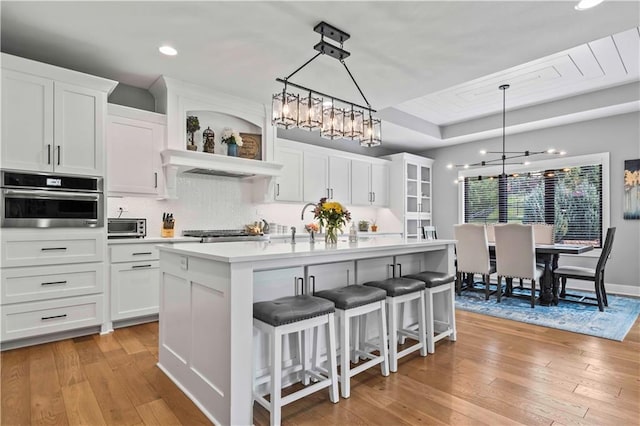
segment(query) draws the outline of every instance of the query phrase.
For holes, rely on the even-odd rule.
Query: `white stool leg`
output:
[[[335,309],[342,324],[340,336],[341,338],[341,358],[340,356],[341,368],[340,378],[341,386],[341,393],[342,397],[347,398],[350,396],[350,360],[351,362],[350,353],[350,318],[347,318],[346,311]]]
[[[454,283],[450,283],[450,289],[448,290],[449,294],[449,325],[451,328],[451,333],[449,336],[449,341],[456,341],[457,337],[456,332],[455,306],[455,290]]]
[[[418,300],[418,308],[419,320],[418,331],[419,339],[421,346],[420,352],[421,356],[427,356],[427,343],[425,325],[426,325],[425,314],[425,292],[423,289],[420,293],[420,297]]]
[[[271,426],[280,425],[281,421],[281,386],[282,374],[281,370],[282,364],[282,336],[276,326],[271,335],[271,365],[270,370],[271,378],[270,401],[270,414]]]
[[[311,361],[309,355],[309,348],[308,335],[306,330],[303,330],[298,333],[299,344],[300,348],[300,362],[302,366],[302,374],[303,372],[302,382],[305,386],[310,383],[310,379],[308,373],[311,368]]]
[[[434,313],[433,294],[429,289],[425,289],[425,297],[426,307],[425,311],[426,319],[426,331],[427,349],[428,353],[435,353],[434,330]]]
[[[316,370],[319,365],[319,348],[318,341],[319,327],[314,327],[312,333],[312,342],[311,365],[310,369]]]
[[[327,335],[328,359],[328,368],[329,378],[331,379],[330,394],[330,398],[331,402],[336,403],[339,401],[337,368],[336,355],[336,346],[335,325],[334,314],[328,314]]]
[[[366,322],[363,318],[362,322],[360,316],[356,316],[349,319],[353,322],[353,327],[351,333],[350,332],[352,341],[353,339],[351,355],[351,359],[354,363],[358,363],[360,359],[358,352],[358,349],[365,343],[361,338],[362,334],[361,331],[361,327],[364,322]]]
[[[397,329],[403,329],[404,325],[405,303],[400,303],[398,307],[398,316]],[[398,344],[402,345],[404,344],[406,340],[406,336],[400,334],[398,338]]]
[[[389,353],[387,343],[387,335],[386,312],[386,303],[384,300],[380,302],[380,308],[378,312],[379,322],[379,349],[380,353],[383,358],[383,362],[381,364],[381,371],[383,376],[389,376]]]
[[[388,325],[389,327],[389,339],[388,337],[389,345],[390,369],[391,372],[397,372],[397,366],[398,362],[397,353],[397,347],[398,343],[397,332],[398,327],[397,320],[397,307],[395,301],[391,298],[388,297],[389,317]]]

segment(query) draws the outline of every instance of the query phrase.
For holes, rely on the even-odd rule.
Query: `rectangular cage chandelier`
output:
[[[310,130],[320,130],[321,137],[332,140],[337,139],[345,139],[358,140],[361,146],[371,147],[381,145],[381,121],[373,115],[376,111],[371,106],[345,63],[344,59],[350,56],[350,52],[344,50],[343,43],[350,38],[349,34],[324,22],[320,22],[314,27],[314,31],[320,34],[321,40],[313,47],[318,53],[313,57],[285,78],[275,78],[284,85],[283,90],[273,95],[272,100],[272,124],[282,128],[300,128]],[[289,81],[290,78],[321,55],[327,55],[341,62],[365,102],[366,106],[361,105],[319,92]],[[340,47],[326,41],[325,37],[338,42]],[[289,92],[290,88],[295,88],[296,92]]]

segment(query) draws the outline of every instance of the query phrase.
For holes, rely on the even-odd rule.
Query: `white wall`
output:
[[[136,197],[107,197],[107,217],[118,217],[117,206],[124,205],[129,209],[121,217],[141,217],[147,219],[147,231],[149,236],[160,236],[160,231],[163,211],[173,213],[176,221],[176,236],[180,235],[184,229],[239,229],[262,218],[289,227],[296,226],[299,233],[303,231],[303,224],[313,222],[313,214],[307,210],[304,222],[299,218],[304,204],[275,203],[269,204],[256,203],[251,199],[252,185],[249,181],[225,177],[185,174],[178,176],[177,189],[178,200],[160,200]],[[376,219],[379,226],[378,232],[402,232],[401,224],[393,215],[389,209],[347,206],[354,221]]]
[[[513,135],[507,135],[506,142],[507,150],[543,150],[549,147],[566,150],[569,156],[606,152],[610,152],[610,210],[611,226],[617,228],[612,254],[606,269],[606,283],[633,287],[634,294],[640,295],[640,220],[623,220],[623,176],[625,160],[640,158],[640,113],[631,113],[622,115]],[[433,176],[433,222],[438,228],[438,236],[446,238],[453,238],[453,226],[458,220],[458,187],[452,182],[457,176],[457,171],[445,168],[448,163],[457,164],[479,160],[479,150],[501,151],[501,138],[485,140],[426,151],[422,154],[434,159]],[[597,259],[585,255],[582,259],[565,257],[565,262],[583,266],[593,267]]]

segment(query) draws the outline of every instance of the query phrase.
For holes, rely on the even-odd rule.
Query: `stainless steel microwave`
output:
[[[108,238],[144,238],[146,235],[146,219],[142,218],[109,218],[107,221]]]
[[[103,179],[99,177],[76,176],[70,175],[2,170],[0,174],[1,185],[0,209],[1,213],[1,227],[6,228],[100,227],[104,226],[103,211]]]

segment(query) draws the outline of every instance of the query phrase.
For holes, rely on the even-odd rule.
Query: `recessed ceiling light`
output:
[[[174,56],[178,53],[176,49],[170,46],[166,45],[159,47],[159,51],[163,54],[169,56]]]
[[[594,7],[600,4],[604,0],[580,0],[578,4],[574,7],[574,9],[580,11],[589,9]]]

